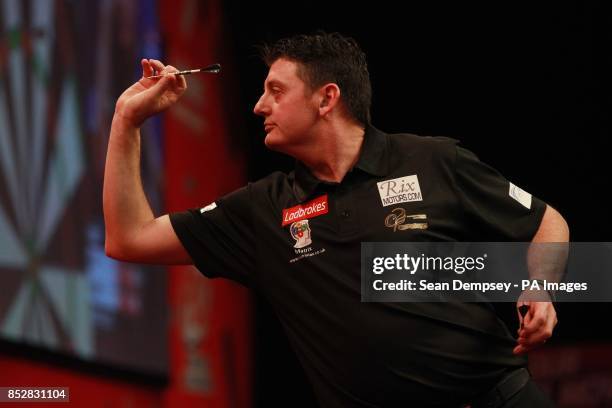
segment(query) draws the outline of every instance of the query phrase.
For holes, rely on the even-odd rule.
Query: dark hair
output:
[[[337,33],[318,32],[310,35],[297,35],[292,37],[281,39],[271,45],[266,44],[260,47],[261,57],[269,67],[278,59],[283,58],[299,63],[298,75],[313,90],[327,83],[336,83],[340,89],[342,98],[349,114],[364,125],[369,124],[371,120],[370,111],[372,90],[365,55],[355,40]]]

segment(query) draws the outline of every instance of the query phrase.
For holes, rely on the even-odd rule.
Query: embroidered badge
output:
[[[312,246],[312,232],[308,220],[303,220],[292,223],[289,229],[291,236],[295,242],[293,246],[296,257],[289,260],[289,263],[293,263],[305,259],[327,252],[324,247],[316,248]]]
[[[309,225],[308,220],[303,220],[292,223],[290,227],[290,231],[291,235],[296,242],[293,248],[303,248],[312,244],[311,234],[311,230]]]
[[[523,190],[510,182],[509,185],[509,195],[529,210],[531,208],[532,196],[531,194]]]
[[[398,207],[393,209],[391,213],[385,218],[385,226],[393,229],[394,232],[398,230],[417,229],[427,229],[428,227],[427,218],[426,214],[416,214],[406,215],[406,211],[402,207]],[[406,220],[412,221],[413,220],[418,222],[410,222],[406,223]]]
[[[200,209],[201,214],[202,213],[215,209],[217,207],[216,202],[214,202]]]
[[[408,202],[421,201],[423,200],[417,174],[389,180],[387,180],[377,183],[379,193],[383,207],[395,204],[398,204]]]

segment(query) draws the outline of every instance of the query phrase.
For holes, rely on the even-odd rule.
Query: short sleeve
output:
[[[255,247],[253,233],[250,200],[250,187],[247,186],[225,196],[205,207],[200,209],[194,209],[170,214],[170,221],[179,239],[191,257],[196,267],[208,278],[223,277],[236,281],[246,286],[251,286]]]
[[[459,197],[467,216],[469,229],[475,236],[469,238],[473,241],[509,241],[526,242],[531,241],[538,229],[546,207],[546,203],[528,193],[502,176],[498,171],[480,161],[475,154],[468,150],[456,145],[455,175]]]

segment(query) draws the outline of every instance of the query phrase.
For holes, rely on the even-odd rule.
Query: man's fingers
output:
[[[528,350],[541,345],[545,343],[552,335],[552,328],[545,326],[541,326],[537,332],[525,335],[521,335],[518,339],[518,345]]]
[[[523,334],[527,336],[536,332],[543,326],[547,325],[549,315],[548,304],[540,302],[534,302],[530,307],[529,311],[525,317],[523,324]]]
[[[171,89],[175,93],[179,95],[183,93],[187,86],[185,78],[183,75],[167,75],[162,78],[162,80],[166,81],[165,84],[166,85],[165,89]],[[170,65],[166,65],[165,69],[167,73],[178,72],[179,70],[175,67]]]
[[[539,331],[531,335],[523,337],[519,337],[518,341],[520,345],[531,347],[543,344],[552,336],[552,331],[549,329],[543,328]]]
[[[553,330],[557,322],[556,313],[553,306],[550,302],[532,302],[530,306],[529,311],[524,317],[522,327],[519,331],[518,344],[513,351],[514,354],[522,354],[526,353],[532,349],[543,344],[552,336]]]
[[[519,343],[523,344],[538,345],[545,343],[548,339],[552,337],[553,331],[555,327],[555,320],[551,319],[544,324],[539,327],[538,330],[532,333],[523,333],[523,335],[519,336]]]
[[[521,345],[517,345],[513,350],[513,354],[519,355],[522,354],[526,353],[528,350],[527,348]]]
[[[164,89],[167,89],[168,85],[174,85],[178,87],[178,89],[184,90],[187,86],[186,79],[181,74],[180,76],[174,75],[166,75],[158,80],[160,82],[164,81]],[[180,71],[175,67],[171,65],[164,65],[160,60],[150,59],[149,61],[155,71],[152,75],[161,75],[174,72]]]
[[[162,74],[164,70],[166,67],[161,61],[154,59],[149,59],[149,63],[151,64],[155,71],[155,74]]]
[[[161,61],[153,59],[148,60],[150,61],[153,66],[155,70],[157,75],[161,75],[170,73],[174,72],[178,72],[178,69],[171,65],[164,65]],[[168,77],[173,78],[176,76],[172,75],[167,75],[162,78],[162,79]]]
[[[544,344],[545,342],[546,341],[542,341],[538,343],[530,343],[518,344],[513,350],[513,354],[522,354],[526,353],[535,348]]]
[[[519,343],[525,345],[533,346],[541,344],[551,337],[557,321],[555,312],[551,304],[545,303],[541,303],[531,307],[535,309],[532,317],[531,313],[526,317],[523,329],[519,331]]]
[[[142,69],[143,73],[143,77],[145,77],[152,76],[154,71],[153,72],[153,68],[150,63],[149,60],[145,59],[142,59],[141,62]]]
[[[152,98],[159,101],[163,101],[160,106],[164,109],[176,101],[184,91],[186,87],[184,80],[180,82],[180,76],[172,75],[165,75],[157,80],[155,84],[146,91],[146,92],[150,94]],[[171,73],[178,71],[174,66],[169,65],[164,67],[161,73]],[[161,65],[155,64],[159,67]]]
[[[530,319],[525,319],[522,334],[525,336],[529,336],[540,331],[542,327],[547,326],[546,317],[542,315],[538,315]]]
[[[186,89],[187,85],[185,76],[183,75],[177,75],[179,76],[175,76],[178,84],[179,88],[184,89]]]

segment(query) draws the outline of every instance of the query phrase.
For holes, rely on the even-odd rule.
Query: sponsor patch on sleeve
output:
[[[215,209],[217,207],[216,202],[212,202],[212,203],[200,209],[200,213],[202,213]]]
[[[509,185],[509,195],[521,204],[528,209],[531,209],[532,195],[510,182]]]

